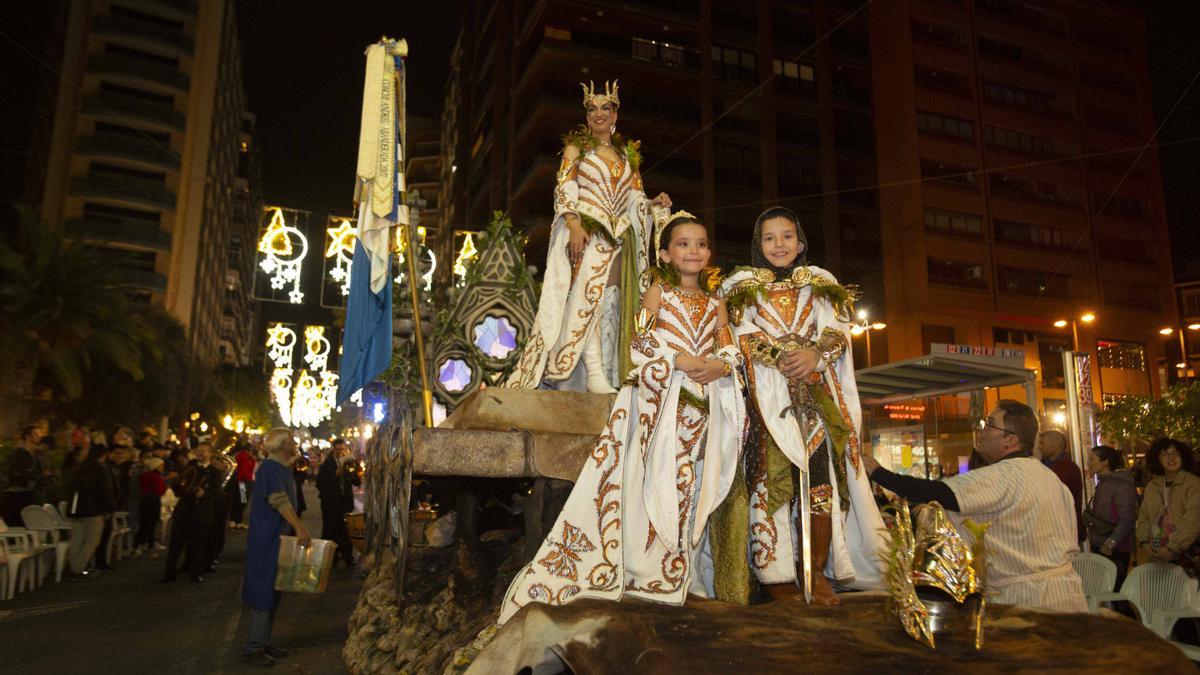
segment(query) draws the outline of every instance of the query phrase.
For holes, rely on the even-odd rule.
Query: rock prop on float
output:
[[[885,593],[841,594],[842,606],[829,608],[788,601],[743,607],[691,597],[683,608],[635,601],[616,603],[584,599],[558,607],[532,603],[514,616],[476,656],[467,674],[508,675],[542,664],[578,673],[653,673],[657,675],[711,673],[776,673],[805,671],[821,673],[1022,672],[1192,672],[1196,670],[1179,650],[1134,621],[1118,615],[1055,614],[1001,605],[991,606],[984,650],[975,651],[972,635],[940,635],[936,651],[914,641],[884,609]]]
[[[508,544],[482,547],[485,568],[480,571],[488,580],[483,593],[476,595],[467,594],[453,576],[456,548],[410,548],[403,603],[398,602],[395,595],[395,558],[386,548],[379,556],[378,563],[365,581],[358,604],[349,621],[349,636],[343,651],[343,659],[351,673],[462,673],[490,638],[489,626],[494,626],[499,602],[511,579],[522,565],[523,540]]]

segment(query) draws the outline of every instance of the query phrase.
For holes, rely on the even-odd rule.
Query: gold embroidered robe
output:
[[[730,320],[743,353],[750,404],[757,410],[750,420],[758,420],[767,428],[751,430],[750,437],[762,441],[755,447],[747,447],[747,478],[750,496],[750,543],[751,567],[761,583],[782,583],[797,579],[796,556],[800,549],[790,494],[770,494],[766,456],[766,441],[771,440],[793,465],[803,466],[804,455],[834,438],[845,438],[844,445],[829,448],[830,503],[834,523],[827,576],[843,585],[858,589],[883,588],[883,567],[878,555],[886,544],[880,533],[884,526],[860,460],[861,409],[855,381],[848,318],[839,316],[824,289],[839,287],[833,275],[817,266],[798,267],[789,279],[776,280],[769,270],[739,270],[726,279],[721,289],[730,304]],[[749,351],[756,340],[777,344],[788,339],[817,342],[827,329],[840,333],[847,348],[828,363],[823,358],[818,366],[818,384],[829,407],[821,410],[805,439],[793,412],[785,412],[792,404],[787,379],[776,367],[750,358]]]
[[[721,505],[735,478],[746,413],[736,377],[729,375],[702,387],[674,367],[675,355],[717,356],[736,366],[739,355],[732,344],[716,350],[718,302],[707,294],[664,288],[654,329],[636,334],[632,347],[635,380],[622,387],[605,428],[555,524],[531,562],[517,574],[504,597],[498,622],[503,623],[530,601],[561,605],[581,596],[617,600],[626,595],[676,605],[682,605],[692,584],[695,552],[703,546],[709,515]]]
[[[644,194],[640,175],[624,157],[616,162],[609,162],[593,150],[586,150],[573,160],[563,157],[554,194],[555,219],[552,224],[545,274],[535,322],[517,364],[505,387],[536,388],[544,381],[561,381],[570,377],[594,331],[599,330],[598,319],[612,267],[622,252],[626,238],[635,242],[636,274],[622,278],[620,305],[637,306],[641,290],[632,280],[646,270],[655,217],[665,217],[665,210],[654,209]],[[578,270],[573,276],[567,252],[569,236],[564,217],[572,213],[600,228],[589,236]],[[606,369],[618,374],[610,384],[616,386],[626,373],[608,366],[617,358],[618,339],[603,356]]]

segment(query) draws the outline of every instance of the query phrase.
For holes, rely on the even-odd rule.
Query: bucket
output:
[[[300,546],[295,536],[281,536],[275,585],[275,590],[289,592],[320,593],[325,591],[329,578],[337,545],[332,541],[313,538],[308,546]]]
[[[361,554],[365,553],[366,547],[366,537],[365,514],[360,512],[346,514],[345,519],[348,536],[355,550]]]

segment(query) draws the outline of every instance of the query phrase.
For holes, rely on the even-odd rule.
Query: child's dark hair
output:
[[[703,224],[694,217],[689,215],[681,215],[671,219],[664,227],[659,242],[659,250],[668,251],[674,229],[681,225],[692,224],[703,226]]]
[[[795,224],[799,232],[801,221],[797,213],[791,209],[783,206],[772,206],[762,212],[757,219],[757,223],[761,223],[769,219],[780,217],[786,218]]]

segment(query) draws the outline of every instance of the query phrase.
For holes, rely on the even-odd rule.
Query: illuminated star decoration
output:
[[[306,353],[304,359],[314,371],[324,371],[327,367],[329,354],[331,348],[328,339],[324,337],[325,328],[321,326],[305,326]]]
[[[281,323],[275,323],[268,327],[266,346],[268,350],[268,357],[276,368],[291,368],[293,356],[293,351],[297,341],[297,335],[293,330]]]
[[[325,253],[325,258],[334,258],[334,266],[328,272],[329,276],[333,281],[341,283],[342,295],[348,295],[349,290],[354,248],[357,237],[357,230],[348,219],[340,219],[338,227],[327,228],[327,236],[329,243]]]
[[[281,208],[273,208],[271,220],[258,243],[257,251],[264,256],[258,265],[270,276],[271,287],[276,290],[283,289],[289,282],[293,285],[289,294],[290,303],[299,304],[303,301],[303,294],[300,290],[300,276],[303,260],[307,253],[308,243],[303,233],[294,227],[287,225]]]
[[[455,260],[453,268],[453,272],[457,279],[456,284],[461,286],[465,281],[465,277],[469,266],[478,256],[478,251],[473,240],[473,236],[471,232],[466,232],[464,238],[462,245]]]

